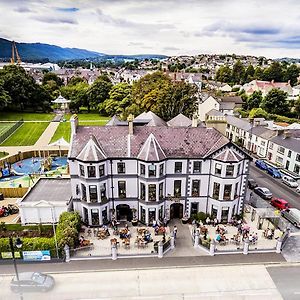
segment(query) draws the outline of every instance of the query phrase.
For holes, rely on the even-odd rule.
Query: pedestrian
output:
[[[213,223],[214,228],[216,225],[217,227],[218,222],[217,218],[214,218]]]
[[[206,224],[209,225],[210,223],[210,218],[208,216],[206,219]]]
[[[178,226],[174,225],[173,233],[174,235],[175,240],[177,236],[177,227]]]

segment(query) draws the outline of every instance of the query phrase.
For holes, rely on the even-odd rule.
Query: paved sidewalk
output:
[[[54,134],[60,123],[58,122],[50,122],[50,123],[43,133],[37,141],[34,146],[47,146],[50,142]]]

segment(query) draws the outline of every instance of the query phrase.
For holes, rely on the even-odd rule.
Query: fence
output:
[[[14,125],[5,131],[5,132],[1,134],[0,139],[0,144],[1,144],[13,133],[24,123],[23,119],[22,119],[18,121],[17,121]]]
[[[28,189],[29,188],[22,187],[18,187],[16,188],[0,188],[0,193],[2,193],[5,198],[19,198],[23,197],[26,193]]]

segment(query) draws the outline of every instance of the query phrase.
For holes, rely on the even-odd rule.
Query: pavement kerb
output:
[[[271,267],[298,267],[300,266],[300,262],[273,262],[259,263],[255,262],[253,263],[247,263],[225,264],[203,265],[184,265],[172,266],[152,267],[130,268],[110,269],[94,270],[96,269],[86,270],[78,270],[45,272],[45,273],[50,274],[70,274],[74,273],[78,274],[83,273],[109,272],[132,271],[153,270],[162,269],[174,269],[183,268],[187,269],[190,268],[205,267],[209,268],[218,267],[224,267],[245,266],[249,265],[256,266],[265,266],[266,268]],[[0,276],[12,276],[15,274],[13,273],[9,274],[0,274]]]

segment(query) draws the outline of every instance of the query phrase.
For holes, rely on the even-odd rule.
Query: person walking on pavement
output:
[[[174,235],[174,239],[176,239],[177,235],[177,227],[178,226],[174,225],[173,233]]]

